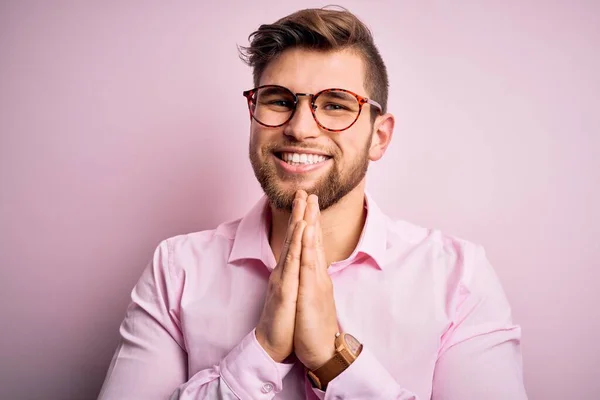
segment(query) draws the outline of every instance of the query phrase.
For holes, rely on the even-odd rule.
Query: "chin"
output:
[[[316,191],[316,182],[280,182],[277,186],[278,191],[283,194],[294,197],[298,190],[302,190],[306,191],[310,195]]]

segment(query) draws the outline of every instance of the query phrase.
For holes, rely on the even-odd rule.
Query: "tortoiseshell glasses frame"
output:
[[[376,108],[380,115],[382,112],[382,107],[378,102],[345,89],[337,88],[324,89],[314,94],[302,93],[294,93],[286,87],[278,85],[263,85],[243,92],[243,96],[247,99],[251,119],[253,119],[263,126],[273,128],[280,127],[288,123],[294,116],[301,96],[305,96],[310,98],[310,108],[314,119],[319,127],[330,132],[340,132],[348,129],[355,124],[359,117],[365,104],[368,104]],[[350,121],[346,127],[333,129],[322,124],[317,117],[317,103],[320,97],[329,93],[332,98],[340,98],[340,93],[344,93],[348,94],[350,98],[356,99],[358,110],[347,110],[346,115],[352,117],[356,114],[352,120],[346,118],[346,121]],[[277,109],[277,113],[281,114],[288,111],[289,115],[283,122],[275,124],[268,124],[262,121],[254,114],[257,106],[257,94],[261,91],[268,91],[272,88],[271,92],[279,91],[282,95],[286,95],[291,100],[293,104],[284,106],[278,104],[271,107],[275,108],[289,107],[282,111]],[[274,100],[273,103],[280,102],[285,100]],[[336,107],[341,107],[336,104],[332,104]],[[284,114],[280,119],[286,116]],[[338,111],[338,108],[333,111]]]

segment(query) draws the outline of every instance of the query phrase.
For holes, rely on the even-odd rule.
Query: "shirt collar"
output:
[[[274,269],[276,263],[268,238],[271,219],[271,214],[267,197],[263,196],[245,216],[241,220],[238,226],[235,234],[233,246],[228,261],[230,263],[245,259],[252,259],[261,260],[269,270]]]
[[[233,245],[228,262],[232,263],[236,261],[247,259],[261,260],[270,271],[275,267],[276,263],[268,238],[271,219],[271,214],[267,197],[263,196],[255,205],[241,220],[236,231]],[[387,248],[387,218],[382,212],[368,193],[365,196],[365,206],[367,210],[367,218],[357,247],[347,260],[338,262],[346,265],[352,263],[361,254],[365,254],[372,258],[381,270],[385,265],[385,256]]]
[[[387,230],[388,226],[387,216],[383,213],[369,194],[365,192],[365,206],[367,209],[367,215],[360,240],[355,251],[348,259],[352,259],[354,254],[364,253],[372,258],[380,269],[384,269],[386,263],[385,259],[386,253],[388,247],[387,242]]]

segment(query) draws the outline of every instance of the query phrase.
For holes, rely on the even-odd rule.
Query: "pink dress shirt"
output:
[[[348,259],[332,264],[328,270],[333,282],[338,321],[342,330],[354,336],[364,344],[363,352],[350,367],[332,381],[325,392],[312,388],[301,363],[292,358],[289,363],[280,364],[273,361],[257,342],[254,331],[264,303],[268,277],[276,263],[268,241],[270,211],[265,197],[241,220],[223,224],[213,230],[172,237],[162,242],[132,292],[132,300],[120,328],[121,340],[111,363],[99,398],[104,400],[131,399],[379,399],[518,400],[527,398],[523,383],[520,346],[520,328],[512,322],[510,307],[499,281],[480,246],[405,222],[389,220],[367,194],[367,219],[358,246]]]

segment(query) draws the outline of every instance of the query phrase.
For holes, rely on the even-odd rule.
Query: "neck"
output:
[[[365,182],[364,180],[336,204],[321,212],[321,224],[326,261],[328,266],[334,262],[343,260],[349,257],[356,247],[360,238],[364,226],[366,215],[364,204],[365,199],[364,188]],[[279,261],[281,251],[285,239],[290,213],[282,210],[276,209],[271,206],[272,220],[271,218],[270,243],[275,259]]]

